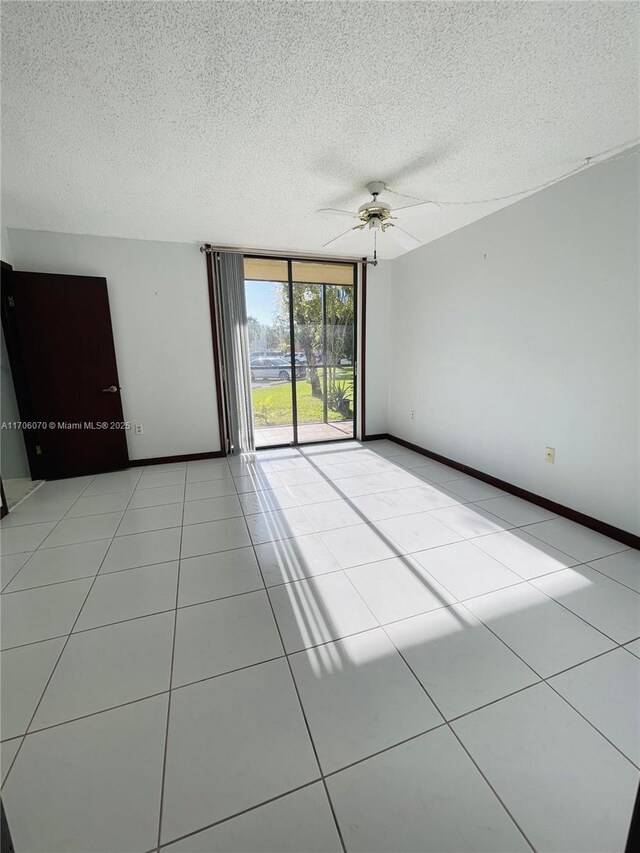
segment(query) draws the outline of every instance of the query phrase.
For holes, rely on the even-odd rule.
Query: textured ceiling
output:
[[[267,2],[2,2],[3,224],[10,227],[159,240],[212,241],[220,244],[315,252],[350,223],[313,213],[325,205],[353,208],[369,199],[362,186],[371,179],[384,179],[398,191],[422,198],[451,201],[500,196],[537,185],[571,169],[589,155],[630,144],[638,135],[639,4],[632,2]],[[498,209],[503,203],[425,209],[402,216],[400,223],[425,243]],[[341,254],[368,253],[371,234],[357,233],[339,244]],[[382,257],[402,253],[382,237],[378,244]]]

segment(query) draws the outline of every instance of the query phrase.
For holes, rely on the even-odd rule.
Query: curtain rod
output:
[[[342,257],[318,254],[308,254],[260,249],[254,249],[223,246],[214,246],[207,244],[200,245],[200,252],[208,254],[223,253],[241,254],[243,255],[276,258],[285,260],[290,258],[296,260],[353,263],[372,263],[364,257]]]

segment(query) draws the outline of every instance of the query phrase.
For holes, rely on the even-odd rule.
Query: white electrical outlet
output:
[[[411,410],[411,420],[415,420],[415,410]]]
[[[135,424],[135,434],[138,435],[142,435],[143,433],[143,425],[141,424]]]
[[[551,447],[545,447],[545,462],[552,464],[555,462],[555,448]]]

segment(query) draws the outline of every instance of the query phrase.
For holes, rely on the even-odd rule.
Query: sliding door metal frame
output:
[[[297,446],[299,442],[298,437],[297,385],[297,379],[295,355],[295,333],[294,320],[293,297],[292,260],[288,257],[287,262],[288,288],[289,300],[289,326],[290,348],[291,376],[292,414],[293,442],[293,446]]]
[[[358,341],[358,268],[362,262],[355,259],[333,258],[322,256],[301,256],[248,251],[243,253],[245,258],[278,260],[287,262],[287,280],[289,300],[290,348],[293,433],[293,441],[269,445],[262,449],[272,449],[321,444],[339,443],[357,438],[358,395],[360,374],[357,345]],[[297,378],[295,356],[295,330],[293,306],[293,284],[292,265],[294,261],[317,263],[337,264],[351,266],[353,270],[353,283],[341,286],[346,288],[353,287],[354,302],[353,321],[353,412],[351,437],[345,434],[345,438],[339,438],[300,443],[298,433],[297,392],[296,382]],[[323,315],[323,366],[326,381],[326,288],[327,283],[317,283],[322,285]],[[365,319],[363,315],[361,321],[364,327]],[[326,382],[325,380],[324,394],[326,398]],[[364,397],[364,385],[361,393]],[[363,285],[366,280],[363,276]]]

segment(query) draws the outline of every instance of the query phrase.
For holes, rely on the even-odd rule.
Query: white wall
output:
[[[638,155],[594,167],[392,262],[393,327],[389,399],[389,431],[393,434],[634,533],[640,533],[640,480],[638,257]],[[545,445],[557,448],[555,465],[544,463]],[[369,348],[377,346],[371,334]]]
[[[366,327],[366,351],[365,355],[366,371],[365,393],[366,397],[366,434],[371,435],[388,432],[389,365],[391,348],[391,326],[390,303],[391,261],[380,261],[376,267],[367,266]]]
[[[107,278],[118,368],[125,420],[144,425],[144,435],[127,432],[129,455],[132,460],[220,450],[210,320],[205,263],[197,245],[72,235],[8,229],[14,270],[102,276]]]

